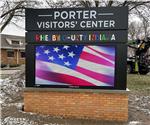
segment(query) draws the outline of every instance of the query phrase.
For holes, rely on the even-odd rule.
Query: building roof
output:
[[[25,37],[23,36],[7,35],[5,34],[0,34],[1,44],[1,48],[4,49],[20,49],[24,50],[25,48]]]

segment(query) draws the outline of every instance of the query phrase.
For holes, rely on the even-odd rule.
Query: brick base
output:
[[[63,89],[45,89],[43,88],[39,89],[35,88],[31,89],[32,88],[28,89],[25,89],[24,94],[24,110],[27,112],[33,112],[38,113],[55,116],[61,116],[67,118],[91,119],[105,120],[126,121],[128,120],[128,96],[127,91],[123,91],[119,90],[118,91],[114,90],[89,90]]]

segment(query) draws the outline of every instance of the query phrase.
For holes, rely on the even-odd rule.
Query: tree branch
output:
[[[113,2],[112,0],[109,1],[107,6],[112,6]]]
[[[10,13],[16,11],[14,10],[23,9],[26,7],[16,7],[18,8],[14,8],[1,15],[1,19],[2,18],[6,15]]]
[[[95,3],[95,7],[98,7],[100,2],[96,0]]]
[[[26,1],[22,1],[15,6],[17,7],[13,7],[15,8],[9,10],[5,13],[1,15],[1,18],[10,13],[18,9],[23,9],[25,7],[20,6],[22,7],[18,7],[24,2]]]
[[[147,2],[131,2],[131,4],[136,4],[131,8],[128,10],[130,11],[134,9],[139,6],[149,3],[150,3],[150,1],[145,1]]]
[[[2,26],[1,29],[1,33],[3,31],[5,27],[6,27],[13,17],[15,13],[15,12],[14,10],[11,14],[10,12],[10,15],[8,19],[6,21]]]
[[[21,15],[17,14],[19,15],[15,14],[14,16],[19,17],[25,17],[25,15]]]
[[[90,7],[91,5],[92,4],[88,1],[82,1],[84,0],[80,1],[81,5],[85,7]]]
[[[122,5],[122,6],[126,6],[127,2],[126,0],[125,0]]]

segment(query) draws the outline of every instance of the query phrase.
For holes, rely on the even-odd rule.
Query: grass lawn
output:
[[[146,75],[132,74],[128,74],[127,77],[127,86],[129,90],[139,92],[141,93],[150,94],[150,75]]]

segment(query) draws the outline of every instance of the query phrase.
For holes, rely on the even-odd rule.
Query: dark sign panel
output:
[[[51,31],[58,30],[83,30],[95,30],[122,29],[127,29],[128,27],[128,8],[126,7],[102,7],[100,8],[71,8],[43,9],[26,9],[26,30],[28,31],[32,31],[36,30],[43,31],[47,30]]]
[[[26,9],[26,40],[27,44],[26,49],[26,87],[45,87],[68,88],[87,88],[110,89],[119,89],[126,90],[126,66],[127,48],[126,44],[127,40],[128,18],[128,7],[102,7],[100,8],[66,8],[44,9]]]
[[[26,41],[29,43],[41,43],[58,42],[77,42],[75,43],[82,42],[94,42],[105,43],[109,42],[126,43],[127,39],[127,31],[123,30],[124,31],[83,31],[64,31],[66,32],[61,31],[45,32],[30,32],[26,33]]]

